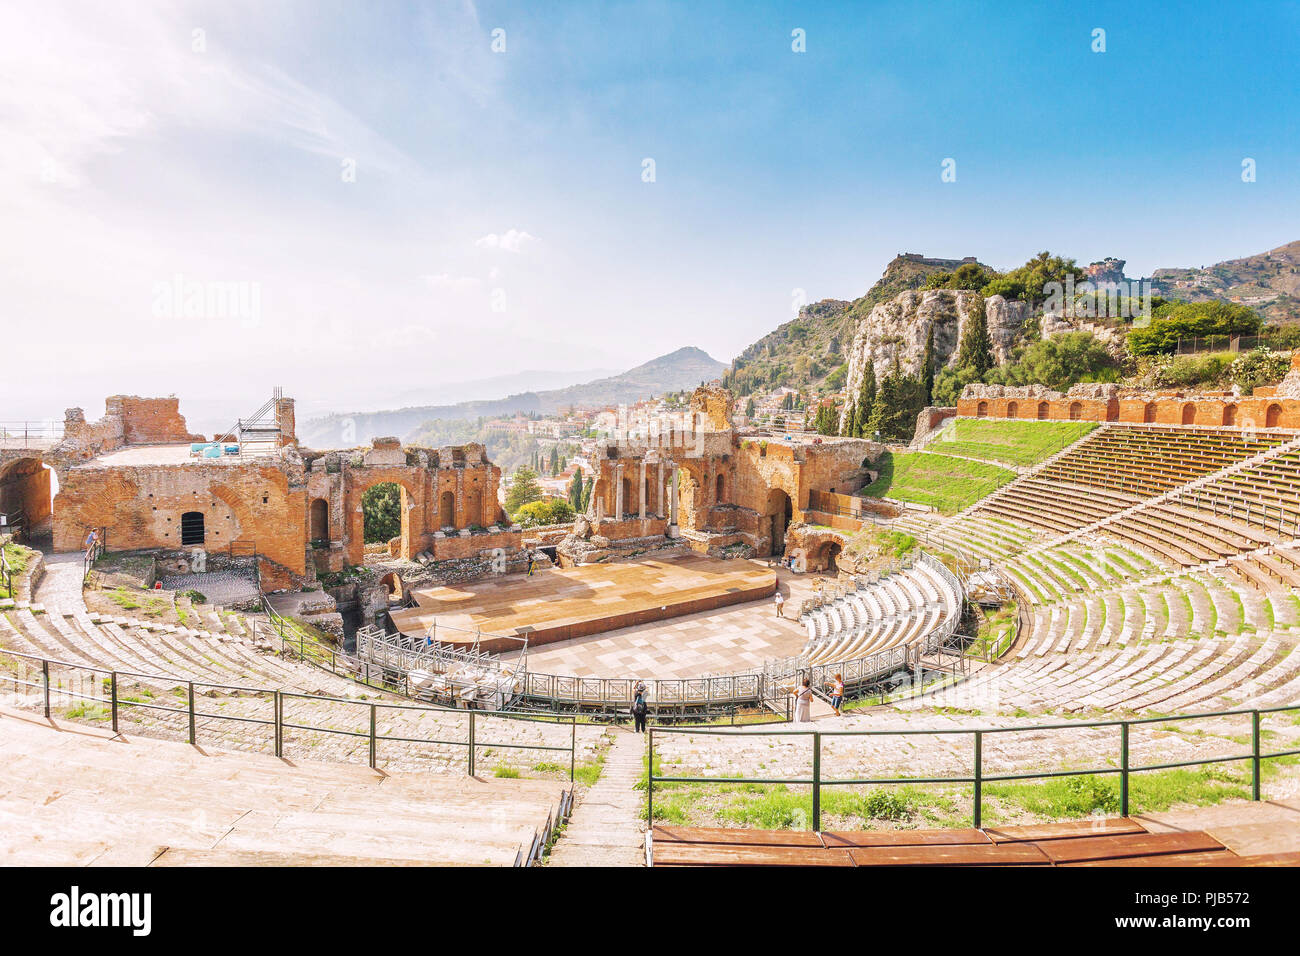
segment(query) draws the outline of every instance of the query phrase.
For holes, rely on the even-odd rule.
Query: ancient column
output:
[[[640,468],[640,474],[639,495],[640,501],[639,516],[643,520],[647,517],[647,502],[646,485],[648,472],[646,459],[642,458]]]
[[[674,461],[671,466],[671,487],[669,507],[669,523],[671,528],[675,530],[678,523],[679,491],[679,475],[678,477],[679,465]]]
[[[615,520],[620,521],[623,519],[625,504],[623,493],[623,478],[624,466],[620,464],[616,466],[614,479],[615,489]]]
[[[660,517],[666,516],[667,512],[664,506],[663,497],[665,484],[664,467],[664,462],[661,458],[657,467],[656,496],[656,515]]]

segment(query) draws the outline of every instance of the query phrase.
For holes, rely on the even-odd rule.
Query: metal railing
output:
[[[87,545],[83,557],[83,571],[82,580],[83,588],[89,579],[92,571],[97,561],[107,551],[107,527],[92,528],[93,538]]]
[[[42,449],[49,448],[64,438],[64,423],[55,421],[0,421],[0,447]]]
[[[0,580],[2,580],[5,591],[10,598],[14,598],[13,571],[8,555],[5,551],[5,546],[6,542],[0,540]]]
[[[386,742],[466,748],[467,774],[474,776],[478,752],[501,750],[564,752],[569,753],[569,780],[574,780],[576,757],[576,719],[520,715],[506,712],[483,710],[453,710],[400,702],[362,701],[266,688],[195,681],[175,676],[117,670],[47,658],[6,649],[0,651],[0,658],[12,658],[30,665],[36,679],[30,679],[26,671],[0,672],[0,684],[40,692],[44,717],[51,718],[55,698],[50,671],[60,668],[87,675],[86,687],[99,689],[95,694],[61,686],[57,690],[58,697],[107,705],[112,731],[119,734],[119,717],[124,707],[184,718],[184,738],[192,745],[197,744],[199,723],[224,721],[270,728],[276,757],[283,757],[285,731],[298,731],[367,740],[368,766],[377,767],[379,745]],[[379,733],[379,714],[388,713],[424,713],[467,718],[466,739],[460,740]],[[487,719],[570,725],[569,745],[532,744],[480,739],[477,722]],[[293,699],[356,709],[366,720],[366,731],[286,721],[284,703]],[[258,698],[270,704],[268,716],[247,716],[199,710],[205,692],[228,692],[242,699]],[[157,702],[158,696],[122,695],[119,684],[123,679],[150,681],[175,689],[184,684],[184,706],[168,706]]]
[[[1130,815],[1130,786],[1133,774],[1246,761],[1251,763],[1252,800],[1261,801],[1262,764],[1265,760],[1300,755],[1300,748],[1265,752],[1261,745],[1261,715],[1300,711],[1300,703],[1275,707],[1081,723],[1039,724],[1007,727],[837,731],[795,730],[740,732],[702,728],[647,728],[647,819],[653,824],[655,784],[750,784],[811,786],[812,801],[811,829],[821,831],[821,789],[826,786],[949,785],[971,785],[973,789],[973,827],[982,827],[984,784],[1072,777],[1119,775],[1120,816]],[[655,736],[666,734],[736,736],[753,743],[755,737],[794,736],[811,739],[810,774],[805,777],[702,777],[661,775],[655,772]],[[822,742],[824,738],[874,737],[909,737],[922,735],[972,738],[972,775],[964,776],[824,778],[822,767]],[[983,747],[986,736],[1040,734],[1045,731],[1096,729],[1110,727],[1118,729],[1118,764],[1071,769],[989,774],[984,769]],[[1203,757],[1191,760],[1132,765],[1130,749],[1130,730],[1136,726],[1249,715],[1251,723],[1251,745],[1248,753]]]

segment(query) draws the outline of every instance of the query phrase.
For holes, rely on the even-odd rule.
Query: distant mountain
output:
[[[1164,268],[1155,270],[1152,277],[1153,293],[1166,297],[1194,301],[1221,299],[1248,305],[1258,310],[1266,323],[1283,324],[1300,322],[1300,240],[1264,253],[1219,263],[1207,268]]]
[[[723,383],[739,396],[784,385],[804,391],[821,385],[831,389],[840,388],[847,370],[846,353],[851,344],[857,323],[868,315],[875,305],[892,299],[900,293],[921,287],[932,274],[956,269],[967,262],[978,262],[974,258],[960,259],[929,258],[913,253],[901,253],[889,263],[880,279],[861,297],[852,301],[826,299],[804,306],[795,318],[785,323],[747,348],[737,357]]]
[[[298,434],[303,446],[324,449],[361,445],[378,436],[409,436],[430,420],[459,420],[527,413],[553,414],[571,407],[590,408],[629,403],[671,392],[691,389],[703,382],[717,379],[727,366],[696,347],[685,347],[619,374],[568,387],[541,391],[526,391],[499,399],[460,402],[456,404],[415,406],[392,410],[331,415],[309,420],[299,425]]]

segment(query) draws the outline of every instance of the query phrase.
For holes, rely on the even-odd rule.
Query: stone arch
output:
[[[1278,427],[1281,421],[1282,407],[1276,403],[1271,403],[1267,408],[1265,426],[1271,428]]]
[[[453,529],[456,523],[455,510],[455,493],[451,491],[445,491],[440,495],[439,518],[439,529]]]
[[[10,526],[21,529],[22,534],[29,538],[49,532],[52,524],[54,499],[58,484],[57,474],[38,456],[22,456],[0,464],[0,513],[6,516],[7,525],[3,530],[8,531]]]
[[[311,502],[309,520],[309,538],[314,543],[327,543],[330,537],[329,528],[329,508],[328,501],[323,498],[316,498]]]
[[[793,499],[783,488],[777,487],[769,490],[764,511],[764,516],[767,522],[771,543],[770,553],[775,556],[782,556],[785,552],[785,536],[793,517]]]
[[[388,601],[390,604],[399,603],[405,599],[405,587],[400,575],[394,571],[389,571],[380,579],[380,584],[385,587],[388,593]]]
[[[1047,420],[1050,416],[1050,404],[1046,401],[1040,401],[1037,408],[1037,420]]]
[[[982,400],[977,403],[977,417],[983,418],[988,416],[988,403]]]
[[[717,504],[722,504],[725,499],[725,489],[726,491],[725,476],[720,473],[716,476],[715,487],[715,500]]]
[[[1018,403],[1014,400],[1008,402],[1006,408],[1006,418],[1016,418],[1018,414]]]
[[[1181,424],[1186,425],[1190,425],[1195,423],[1196,407],[1194,403],[1188,402],[1183,405],[1181,413]]]
[[[1147,402],[1144,404],[1143,417],[1144,423],[1155,423],[1157,419],[1158,404],[1154,402]]]
[[[1230,403],[1224,406],[1223,415],[1223,425],[1228,426],[1233,426],[1236,424],[1237,412],[1237,405]]]
[[[1082,416],[1082,404],[1076,401],[1070,403],[1068,411],[1070,420],[1080,420]]]
[[[348,532],[348,561],[353,564],[364,563],[364,517],[361,503],[366,492],[377,484],[390,483],[398,485],[400,489],[400,556],[408,560],[415,558],[412,550],[413,528],[422,529],[422,523],[427,520],[421,507],[425,500],[413,483],[411,475],[407,471],[396,468],[377,468],[353,472],[353,479],[347,490],[346,504]]]

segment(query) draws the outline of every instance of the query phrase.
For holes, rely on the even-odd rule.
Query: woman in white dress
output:
[[[811,722],[811,707],[812,693],[809,678],[804,678],[796,696],[794,723]]]

